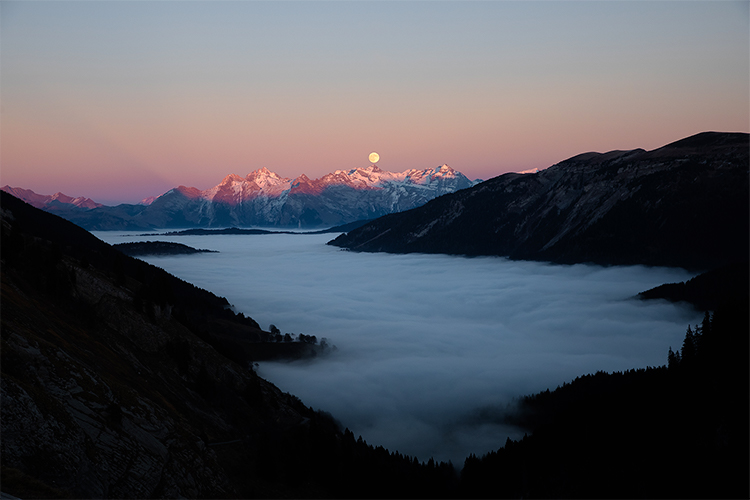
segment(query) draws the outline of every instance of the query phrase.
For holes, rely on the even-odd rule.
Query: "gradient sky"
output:
[[[46,195],[59,191],[72,196],[87,196],[104,203],[135,202],[181,184],[207,189],[232,172],[243,176],[263,166],[290,178],[304,173],[313,178],[335,170],[367,166],[370,151],[381,153],[380,168],[393,171],[449,164],[472,178],[490,178],[505,172],[546,167],[581,152],[656,147],[705,130],[749,132],[750,124],[750,16],[747,1],[589,2],[299,2],[146,1],[14,2],[0,1],[0,184],[27,188]]]

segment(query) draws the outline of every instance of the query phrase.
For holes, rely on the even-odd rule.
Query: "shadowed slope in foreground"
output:
[[[457,478],[449,465],[429,468],[408,457],[372,447],[339,428],[332,417],[316,412],[253,373],[243,356],[218,337],[222,329],[234,329],[250,336],[264,334],[253,320],[230,312],[226,300],[184,282],[155,267],[126,256],[72,224],[2,193],[2,462],[2,491],[23,498],[46,497],[100,498],[163,497],[361,497],[363,484],[373,485],[367,491],[376,496],[439,496],[450,491]]]

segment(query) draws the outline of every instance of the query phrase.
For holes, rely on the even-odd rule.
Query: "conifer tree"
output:
[[[691,363],[694,361],[696,353],[695,346],[695,335],[692,329],[688,324],[688,326],[682,348],[681,359],[683,363]]]
[[[670,346],[669,348],[668,357],[668,369],[674,369],[679,365],[680,361],[680,356],[679,351],[675,353]]]
[[[700,336],[697,336],[695,344],[696,344],[696,351],[700,357],[705,354],[704,349],[706,342],[706,338],[710,343],[711,333],[711,319],[710,315],[708,311],[706,311],[704,317],[700,326]]]

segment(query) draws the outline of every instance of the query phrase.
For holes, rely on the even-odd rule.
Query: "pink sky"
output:
[[[750,101],[748,2],[418,2],[414,3],[70,2],[0,3],[2,23],[0,183],[48,194],[60,191],[106,203],[135,202],[181,184],[207,189],[232,172],[243,176],[264,166],[286,177],[319,177],[334,170],[366,167],[371,150],[382,155],[378,166],[391,172],[448,164],[469,177],[486,179],[507,172],[546,167],[581,152],[656,147],[705,130],[748,132]]]

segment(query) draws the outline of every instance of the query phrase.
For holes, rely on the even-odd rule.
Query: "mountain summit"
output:
[[[311,179],[304,174],[294,179],[285,178],[265,168],[253,171],[244,178],[236,174],[227,175],[218,185],[203,191],[193,187],[179,186],[154,199],[138,205],[120,205],[115,207],[97,206],[87,210],[55,210],[60,215],[88,230],[129,229],[153,229],[171,227],[218,227],[241,226],[286,227],[329,227],[372,218],[417,207],[436,197],[472,186],[475,183],[447,165],[422,170],[412,169],[397,173],[385,171],[373,165],[368,167],[348,170],[337,170],[318,179]],[[4,190],[12,193],[27,201],[40,196],[32,192],[6,186]]]
[[[388,172],[373,165],[366,168],[357,168],[346,171],[337,170],[318,179],[311,179],[304,174],[294,179],[284,178],[264,167],[250,173],[244,178],[232,173],[224,178],[220,184],[201,193],[203,199],[234,205],[242,204],[258,197],[277,198],[286,193],[302,193],[314,195],[320,195],[329,188],[345,186],[355,190],[381,189],[387,191],[394,186],[420,186],[424,189],[442,194],[473,185],[467,178],[446,164],[432,169],[417,170],[413,169],[398,173]]]

